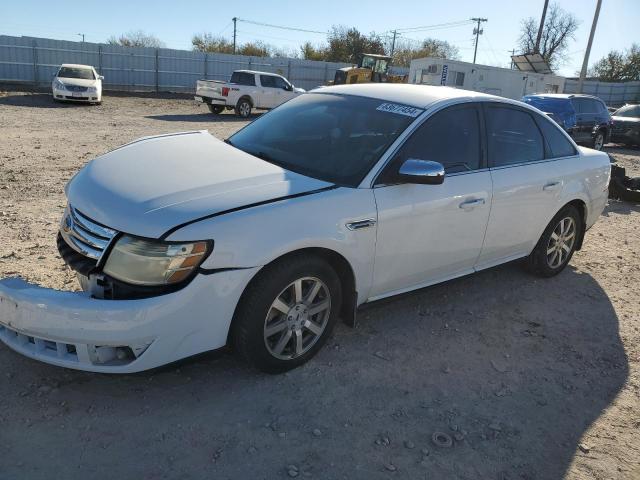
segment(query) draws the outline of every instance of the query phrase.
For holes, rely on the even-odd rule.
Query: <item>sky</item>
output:
[[[104,42],[110,36],[140,30],[158,36],[169,48],[191,49],[191,38],[194,33],[208,32],[232,39],[233,30],[232,17],[237,17],[237,43],[259,40],[290,51],[298,51],[298,46],[307,41],[321,45],[326,38],[325,34],[276,29],[242,21],[246,20],[321,32],[326,32],[334,25],[354,26],[364,33],[375,32],[387,35],[393,30],[460,22],[476,17],[487,18],[478,46],[477,62],[481,64],[509,67],[512,48],[516,48],[522,19],[532,16],[539,20],[544,0],[458,0],[451,1],[406,0],[354,2],[327,0],[319,2],[216,0],[194,2],[174,0],[108,0],[104,1],[34,0],[0,0],[0,35],[33,36],[78,41],[83,33],[87,42]],[[626,50],[633,42],[640,43],[640,0],[603,0],[590,58],[590,65],[613,49]],[[568,62],[560,67],[558,73],[565,76],[574,76],[580,70],[597,0],[555,0],[563,9],[574,14],[581,23],[574,39],[570,41]],[[397,37],[407,42],[417,42],[425,37],[445,40],[458,47],[462,61],[473,61],[473,24],[416,30]]]

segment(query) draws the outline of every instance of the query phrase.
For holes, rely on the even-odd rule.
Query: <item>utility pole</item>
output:
[[[233,52],[235,55],[236,51],[236,29],[237,17],[233,17]]]
[[[597,0],[597,3],[593,21],[587,46],[584,57],[581,71],[577,88],[577,93],[582,93],[583,88],[583,84],[587,73],[588,64],[590,53],[600,11],[602,0]]]
[[[393,57],[395,49],[396,38],[397,34],[397,30],[394,30],[393,32],[393,36],[391,49],[390,56]]]
[[[77,35],[82,37],[82,41],[84,44],[85,40],[85,34],[83,33],[78,33]]]
[[[545,0],[545,1],[542,14],[536,41],[534,48],[534,52],[532,53],[539,53],[539,47],[541,40],[548,5],[549,1],[550,0]]]
[[[510,51],[511,55],[511,64],[510,69],[514,69],[514,62],[512,57],[515,56],[515,49],[513,49]]]
[[[483,31],[480,27],[481,22],[486,22],[489,20],[485,18],[472,18],[471,20],[477,22],[477,26],[478,27],[474,28],[473,34],[476,35],[474,54],[473,64],[477,63],[476,62],[477,49],[478,45],[479,35],[483,33]]]

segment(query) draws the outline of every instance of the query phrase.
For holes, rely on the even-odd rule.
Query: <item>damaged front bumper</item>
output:
[[[0,280],[0,340],[12,349],[28,357],[55,365],[74,369],[107,373],[131,373],[155,368],[192,355],[222,347],[226,344],[229,328],[236,305],[245,286],[258,268],[220,272],[213,275],[199,275],[186,287],[176,292],[154,297],[132,300],[106,300],[94,298],[87,292],[63,292],[34,285],[17,278]]]

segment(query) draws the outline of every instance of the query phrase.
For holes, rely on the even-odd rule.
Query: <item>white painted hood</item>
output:
[[[173,227],[200,217],[256,203],[327,187],[332,184],[292,172],[264,161],[235,148],[215,138],[205,131],[199,131],[145,138],[131,143],[97,158],[85,166],[69,183],[66,191],[69,202],[83,214],[104,225],[122,232],[156,239]]]

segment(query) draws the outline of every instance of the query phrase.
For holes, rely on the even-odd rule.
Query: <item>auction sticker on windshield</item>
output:
[[[384,103],[376,108],[376,110],[408,116],[414,118],[421,114],[424,110],[404,105],[397,104],[391,103]]]

